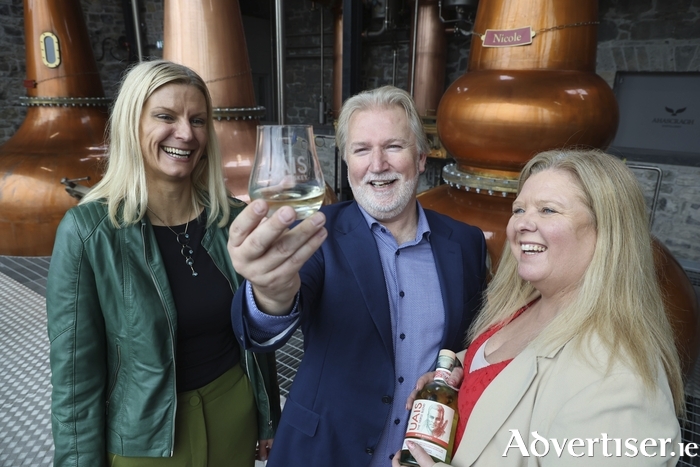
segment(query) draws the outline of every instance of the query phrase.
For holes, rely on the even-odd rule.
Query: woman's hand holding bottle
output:
[[[414,390],[410,393],[405,406],[406,410],[411,410],[416,397],[426,384],[434,380],[435,372],[428,372],[420,377],[417,381]],[[457,388],[459,388],[463,379],[464,373],[461,364],[453,369],[451,374],[447,381],[450,386]]]
[[[430,455],[428,455],[422,447],[411,441],[409,441],[406,443],[410,452],[413,457],[418,463],[420,467],[432,467],[437,465]],[[402,467],[399,461],[401,452],[400,449],[394,456],[392,462],[392,467]]]

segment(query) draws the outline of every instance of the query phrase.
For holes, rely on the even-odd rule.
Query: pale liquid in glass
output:
[[[325,192],[323,187],[298,185],[284,190],[280,192],[274,192],[269,189],[257,190],[251,193],[251,200],[256,199],[263,199],[269,206],[268,217],[272,215],[277,210],[283,206],[290,206],[295,210],[297,220],[301,220],[310,216],[318,210],[322,204]]]

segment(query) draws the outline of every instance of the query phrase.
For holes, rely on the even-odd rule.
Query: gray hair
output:
[[[336,144],[344,161],[346,157],[345,150],[347,139],[350,119],[355,112],[374,109],[383,109],[398,106],[402,107],[406,114],[410,128],[416,139],[418,154],[428,154],[430,147],[423,126],[422,121],[416,109],[412,97],[405,91],[393,86],[388,85],[376,89],[364,91],[346,100],[342,107],[338,120],[336,132]]]

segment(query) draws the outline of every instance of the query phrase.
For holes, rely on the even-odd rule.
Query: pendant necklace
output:
[[[166,227],[174,234],[176,235],[177,241],[181,246],[181,255],[185,258],[185,262],[190,268],[192,272],[192,276],[195,277],[199,275],[193,268],[194,260],[192,257],[193,251],[189,245],[190,236],[187,232],[189,224],[189,220],[187,221],[186,226],[184,232],[178,233],[176,232],[169,226],[151,209],[147,207],[148,211],[149,211]]]

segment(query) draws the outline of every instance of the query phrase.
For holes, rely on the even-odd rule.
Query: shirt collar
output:
[[[417,200],[416,203],[418,218],[415,241],[417,242],[424,238],[425,238],[429,241],[431,232],[424,210]],[[358,202],[357,205],[364,218],[368,226],[372,231],[374,226],[382,227],[382,224],[363,209],[361,205]]]

